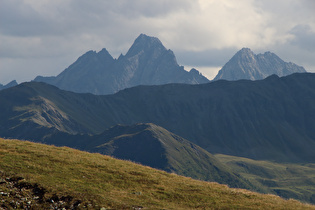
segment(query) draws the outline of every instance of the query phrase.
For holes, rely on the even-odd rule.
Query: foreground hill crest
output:
[[[193,70],[189,72],[185,71],[183,67],[178,65],[174,54],[171,50],[167,50],[158,38],[141,34],[134,42],[126,54],[127,55],[121,55],[118,59],[114,59],[105,48],[97,53],[93,50],[86,53],[79,58],[71,65],[56,77],[43,77],[39,76],[35,78],[35,81],[48,83],[56,86],[62,89],[80,93],[91,93],[99,95],[111,94],[123,89],[139,85],[158,85],[172,83],[178,83],[199,84],[209,82],[209,80],[197,71]]]
[[[114,209],[303,209],[314,209],[314,206],[306,205],[294,200],[285,200],[273,195],[265,195],[239,189],[232,189],[216,183],[204,182],[168,173],[139,165],[126,161],[118,160],[104,155],[87,153],[64,147],[56,147],[15,140],[4,140],[0,138],[0,153],[3,161],[0,161],[1,203],[1,208],[8,209]]]

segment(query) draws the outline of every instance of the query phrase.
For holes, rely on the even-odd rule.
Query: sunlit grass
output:
[[[220,184],[201,181],[168,173],[148,167],[98,154],[93,154],[64,147],[57,147],[22,141],[14,140],[6,140],[0,139],[0,170],[8,174],[16,174],[23,177],[28,181],[32,183],[38,183],[49,191],[50,194],[65,195],[71,195],[77,199],[93,202],[96,206],[116,209],[129,208],[139,206],[151,209],[236,209],[315,209],[314,206],[306,205],[294,200],[285,200],[273,195],[264,195],[240,189],[232,189]]]

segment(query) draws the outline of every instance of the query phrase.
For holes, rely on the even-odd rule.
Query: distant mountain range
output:
[[[275,54],[270,52],[265,52],[264,54],[260,54],[256,55],[248,48],[244,48],[237,52],[222,68],[218,73],[214,80],[224,79],[225,80],[238,80],[242,79],[253,80],[260,80],[265,78],[273,74],[280,76],[280,77],[289,75],[293,73],[301,73],[306,72],[304,68],[293,63],[289,62],[289,63],[285,62],[281,59]]]
[[[0,84],[0,90],[6,89],[17,85],[19,84],[15,81],[17,80],[14,80],[5,85]]]
[[[80,93],[92,93],[98,95],[102,95],[115,93],[121,90],[139,85],[159,85],[173,83],[200,84],[209,82],[210,81],[195,69],[191,69],[188,73],[183,67],[178,65],[174,54],[171,50],[167,50],[158,38],[141,34],[134,42],[126,55],[121,55],[118,59],[114,59],[105,48],[98,52],[90,51],[81,56],[71,65],[57,76],[47,77],[38,76],[33,81],[49,83],[62,89]],[[292,63],[285,62],[273,53],[269,52],[257,55],[247,48],[243,48],[232,57],[223,67],[218,73],[214,80],[224,79],[225,80],[238,80],[242,79],[255,80],[263,79],[273,74],[280,76],[284,76],[298,72],[306,72],[304,68]]]
[[[314,151],[315,147],[315,106],[315,74],[302,73],[280,78],[275,75],[259,81],[242,80],[238,81],[218,81],[200,85],[172,84],[157,86],[139,86],[121,91],[114,95],[102,96],[97,96],[90,94],[78,94],[60,90],[55,87],[41,83],[25,83],[0,92],[0,136],[13,138],[41,140],[61,131],[73,134],[83,133],[100,134],[106,129],[117,124],[154,123],[188,140],[193,142],[212,153],[220,153],[259,159],[264,159],[280,161],[292,161],[309,162],[315,159]]]
[[[139,85],[158,85],[172,83],[176,83],[199,84],[208,82],[210,81],[195,69],[193,69],[188,72],[184,70],[184,67],[178,65],[174,54],[171,50],[167,50],[158,38],[148,36],[142,33],[134,42],[126,55],[122,55],[117,59],[113,58],[106,49],[102,49],[100,52],[90,51],[81,56],[78,60],[71,65],[56,77],[36,77],[34,81],[43,82],[54,85],[62,89],[80,93],[91,93],[99,95],[111,94],[123,89]]]
[[[99,52],[89,51],[80,57],[71,65],[57,76],[46,77],[38,76],[33,81],[48,83],[63,89],[79,93],[90,93],[98,95],[112,94],[124,89],[140,85],[158,85],[174,83],[195,84],[200,84],[209,82],[210,81],[195,69],[191,69],[188,73],[183,66],[178,65],[175,55],[171,50],[167,50],[158,38],[141,34],[136,40],[125,55],[120,55],[118,59],[114,59],[105,48]],[[263,79],[273,74],[277,75],[281,77],[294,73],[299,73],[306,72],[304,68],[290,62],[285,62],[273,53],[269,52],[257,55],[247,48],[243,48],[232,57],[222,68],[214,79],[214,81],[221,79],[233,81],[242,79],[255,80]],[[16,81],[13,81],[6,86],[0,85],[0,90],[17,85]]]

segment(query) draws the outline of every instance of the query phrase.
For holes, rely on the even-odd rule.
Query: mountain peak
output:
[[[15,80],[12,81],[5,85],[0,84],[0,90],[5,89],[16,86],[17,85],[18,85],[17,81]]]
[[[249,57],[253,59],[255,57],[255,53],[249,48],[243,48],[235,54],[232,59],[235,57],[244,57],[242,58],[246,57]]]
[[[215,80],[223,79],[228,80],[238,80],[242,79],[257,80],[263,79],[273,74],[280,76],[285,76],[293,73],[300,72],[306,72],[304,68],[296,65],[297,64],[289,63],[285,62],[281,59],[275,54],[269,51],[262,54],[257,55],[252,51],[248,48],[243,48],[235,54],[222,68],[214,79]]]
[[[140,34],[136,39],[131,47],[127,53],[126,56],[129,57],[133,56],[143,51],[146,52],[153,50],[166,51],[166,49],[158,38],[145,35],[146,34]]]
[[[171,50],[167,50],[158,38],[140,34],[135,40],[133,44],[125,55],[121,54],[118,59],[114,59],[104,47],[100,52],[90,51],[81,56],[71,65],[56,77],[36,77],[35,81],[48,83],[56,86],[62,89],[83,93],[89,92],[95,94],[111,94],[123,89],[140,85],[158,85],[172,83],[179,83],[198,84],[210,81],[196,71],[189,72],[185,71],[183,67],[179,66],[177,62],[174,54]]]
[[[139,35],[136,39],[134,43],[155,43],[162,44],[160,40],[157,38],[152,36],[148,36],[148,35],[142,33],[142,34]]]
[[[238,52],[243,53],[253,54],[253,51],[249,48],[243,48]]]
[[[108,49],[104,48],[102,50],[97,53],[97,55],[98,55],[104,59],[104,60],[109,61],[109,62],[113,60],[113,58],[107,50]]]

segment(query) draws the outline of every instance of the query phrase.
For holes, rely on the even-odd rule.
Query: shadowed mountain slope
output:
[[[250,183],[235,174],[217,160],[213,155],[196,145],[186,140],[179,136],[174,134],[159,126],[150,123],[142,124],[143,123],[129,126],[118,125],[108,129],[99,135],[72,135],[65,133],[57,133],[49,137],[46,137],[43,143],[52,144],[59,146],[67,146],[91,152],[95,152],[115,157],[120,159],[129,160],[169,172],[173,172],[177,174],[203,180],[219,182],[230,186],[251,189],[255,189]]]
[[[237,52],[222,68],[214,79],[215,80],[223,79],[232,81],[233,80],[247,79],[250,80],[260,80],[274,74],[281,77],[286,76],[293,73],[304,73],[306,72],[304,68],[293,63],[289,62],[285,62],[281,59],[275,54],[270,52],[265,52],[264,54],[260,54],[256,55],[248,48],[244,48]]]
[[[138,124],[130,126],[123,126],[119,125],[111,128],[106,131],[96,139],[103,139],[103,143],[88,150],[116,157],[120,159],[130,160],[156,168],[197,179],[217,182],[227,184],[232,187],[251,188],[251,186],[245,180],[234,174],[226,167],[222,164],[212,155],[203,149],[179,136],[172,133],[159,126],[152,124]]]
[[[134,42],[131,47],[125,55],[121,55],[117,60],[113,58],[106,49],[102,49],[100,52],[90,51],[81,56],[78,60],[71,65],[56,77],[43,77],[39,76],[35,78],[35,81],[48,83],[56,86],[62,89],[82,93],[91,93],[99,95],[111,94],[123,89],[139,85],[156,85],[172,83],[180,83],[197,84],[209,82],[207,78],[203,76],[195,69],[189,72],[185,71],[183,67],[178,65],[174,54],[171,50],[167,50],[158,38],[148,36],[142,33]]]
[[[310,161],[314,161],[315,135],[315,75],[310,73],[296,74],[285,77],[272,76],[260,81],[220,81],[199,85],[172,84],[160,86],[140,86],[124,90],[116,94],[107,96],[96,96],[89,94],[77,94],[60,90],[52,86],[41,83],[26,83],[0,92],[0,108],[5,111],[0,113],[0,135],[7,137],[20,137],[24,139],[38,139],[38,137],[48,135],[47,130],[55,129],[71,133],[101,133],[107,128],[118,124],[153,123],[162,127],[193,142],[212,153],[220,153],[259,159],[264,159],[282,161]],[[65,120],[62,124],[57,123]]]

